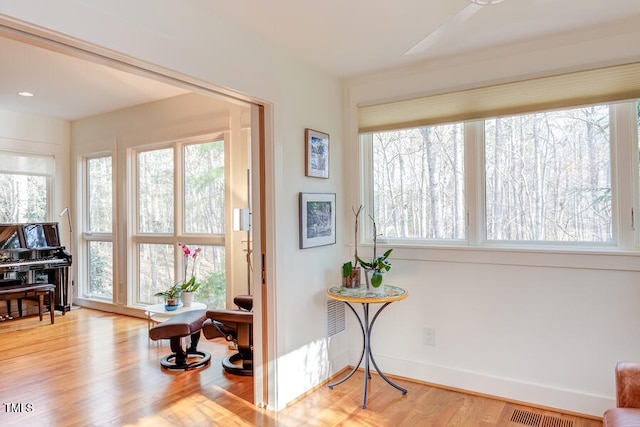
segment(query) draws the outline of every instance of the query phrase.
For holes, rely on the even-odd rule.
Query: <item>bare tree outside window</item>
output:
[[[91,233],[92,239],[87,242],[88,248],[88,286],[87,291],[88,295],[94,297],[113,298],[113,258],[112,227],[113,209],[112,182],[113,178],[112,171],[112,156],[101,157],[88,159],[87,163],[88,175],[88,228]]]
[[[43,176],[5,173],[0,173],[0,222],[7,223],[44,222],[47,220],[47,178]]]
[[[612,240],[611,179],[609,129],[609,106],[591,106],[589,107],[500,118],[485,121],[486,213],[486,233],[489,240],[593,242],[607,242]]]
[[[138,153],[138,229],[140,233],[173,233],[174,229],[174,167],[173,148],[148,151]]]
[[[206,304],[211,308],[224,308],[226,305],[226,288],[225,267],[226,263],[225,256],[225,248],[222,246],[201,246],[202,252],[198,258],[198,265],[196,271],[196,276],[197,280],[201,285],[196,294],[198,301]],[[189,245],[195,247],[199,245]]]
[[[89,230],[93,232],[106,232],[110,233],[112,230],[112,165],[112,159],[109,155],[105,157],[93,158],[88,160],[88,184],[89,190],[88,194],[89,204]]]
[[[88,241],[89,280],[88,293],[93,297],[98,297],[113,298],[113,244],[109,241]]]
[[[174,245],[170,244],[138,244],[138,301],[142,303],[152,304],[158,302],[154,294],[165,290],[179,280],[174,278]]]
[[[374,216],[378,225],[378,230],[383,236],[393,238],[444,239],[465,239],[464,140],[463,125],[459,123],[446,125],[373,133],[373,180]]]
[[[224,209],[219,208],[224,205],[225,192],[224,167],[224,140],[186,145],[184,149],[184,232],[192,233],[224,234]]]

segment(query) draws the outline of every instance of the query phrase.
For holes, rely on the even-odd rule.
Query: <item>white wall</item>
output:
[[[573,253],[546,254],[539,252],[479,249],[429,249],[395,248],[388,280],[410,291],[407,299],[391,305],[378,321],[372,340],[379,364],[386,372],[440,384],[600,417],[607,407],[614,406],[614,364],[620,360],[640,360],[638,329],[640,322],[640,253],[582,255]],[[630,25],[611,34],[593,33],[575,37],[501,48],[355,78],[346,82],[346,155],[357,154],[357,105],[418,96],[636,60],[640,57],[640,48],[633,42],[640,33]],[[350,358],[353,362],[358,354],[359,330],[352,322],[349,329]],[[350,171],[348,201],[356,205],[359,195],[357,171]],[[423,345],[424,327],[436,329],[436,346]]]
[[[273,324],[277,330],[276,341],[270,344],[276,361],[269,404],[279,408],[324,379],[328,373],[326,337],[326,311],[324,291],[328,283],[339,280],[337,269],[346,253],[342,231],[342,220],[338,219],[338,241],[336,245],[316,249],[298,250],[298,191],[338,192],[338,210],[343,206],[341,191],[343,181],[341,123],[341,86],[337,80],[285,54],[252,35],[215,16],[215,9],[203,2],[180,2],[148,0],[97,2],[62,0],[54,3],[45,0],[15,1],[1,0],[0,13],[21,20],[120,52],[232,90],[264,100],[273,107],[273,120],[268,125],[267,191],[274,196],[267,201],[270,243],[269,264],[270,269],[269,300],[273,307]],[[331,168],[329,180],[304,178],[304,131],[307,127],[329,133],[331,137]]]
[[[71,125],[68,121],[59,119],[29,115],[6,111],[0,111],[0,146],[2,150],[43,155],[52,155],[55,159],[55,175],[56,187],[54,191],[50,215],[52,221],[61,222],[57,214],[70,204],[71,199],[70,188],[70,169],[69,158]],[[60,236],[63,245],[69,247],[68,236],[68,228],[65,217],[60,226]]]

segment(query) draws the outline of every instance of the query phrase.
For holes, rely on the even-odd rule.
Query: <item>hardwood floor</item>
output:
[[[212,353],[212,364],[205,369],[185,372],[168,372],[160,368],[159,359],[170,351],[168,344],[159,345],[148,340],[146,320],[110,314],[83,308],[56,317],[54,325],[38,321],[38,316],[0,323],[0,426],[38,427],[43,426],[151,426],[155,427],[174,426],[370,426],[527,427],[597,427],[603,425],[599,421],[543,411],[492,399],[464,394],[403,380],[393,380],[410,391],[405,397],[376,376],[371,381],[367,410],[360,409],[362,394],[362,373],[331,390],[322,385],[282,411],[275,413],[258,408],[252,404],[253,394],[252,378],[231,376],[222,371],[220,361],[229,350],[222,339],[212,341],[202,340],[198,348]],[[531,419],[526,423],[511,421],[515,409]]]

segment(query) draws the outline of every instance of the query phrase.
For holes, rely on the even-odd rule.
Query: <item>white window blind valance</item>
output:
[[[26,154],[0,151],[0,173],[12,173],[32,175],[38,175],[53,176],[55,169],[55,160],[53,156]]]
[[[472,120],[546,110],[640,98],[640,63],[626,64],[527,80],[434,95],[418,98],[362,107],[358,108],[359,133],[364,133]]]

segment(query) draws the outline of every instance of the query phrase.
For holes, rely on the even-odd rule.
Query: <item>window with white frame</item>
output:
[[[575,242],[610,242],[612,238],[610,109],[606,104],[492,119],[484,121],[485,211],[487,240]]]
[[[185,280],[184,258],[177,245],[181,243],[193,248],[200,247],[203,251],[198,255],[195,273],[197,280],[201,285],[196,295],[196,300],[205,303],[210,307],[224,307],[226,302],[225,255],[225,147],[224,137],[198,142],[178,142],[161,148],[135,152],[136,175],[135,182],[137,206],[135,210],[136,230],[132,237],[136,250],[135,304],[148,304],[161,301],[153,294],[164,290],[173,284]]]
[[[112,158],[110,155],[86,159],[86,178],[87,188],[86,205],[87,219],[85,225],[84,239],[86,251],[86,287],[84,291],[84,296],[89,298],[104,299],[112,301],[113,297],[114,260],[113,255],[113,169]]]
[[[461,123],[453,124],[371,133],[372,171],[373,215],[376,220],[378,232],[387,237],[395,238],[442,239],[463,239],[465,235],[464,141],[464,129]]]
[[[372,163],[363,170],[363,190],[382,236],[399,243],[420,241],[432,243],[458,239],[467,243],[518,243],[537,242],[602,246],[616,244],[615,201],[612,197],[614,167],[627,167],[616,163],[613,148],[618,142],[611,131],[616,112],[608,105],[599,104],[582,107],[538,112],[450,124],[360,133],[363,157]],[[465,171],[464,164],[477,164],[471,172]],[[628,191],[629,187],[618,182],[620,191]],[[464,161],[465,153],[474,153],[475,157]],[[469,229],[469,217],[478,223]],[[627,107],[637,109],[637,102],[632,102]]]
[[[48,221],[51,199],[50,195],[53,184],[55,162],[53,156],[44,156],[6,152],[0,152],[0,222],[7,223],[42,222]]]

